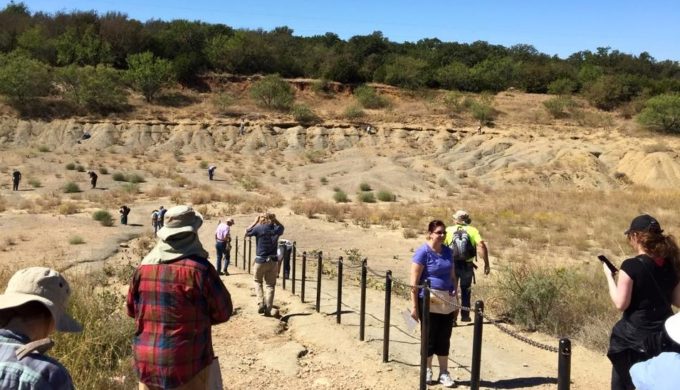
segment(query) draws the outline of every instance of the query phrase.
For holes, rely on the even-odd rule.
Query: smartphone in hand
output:
[[[611,262],[608,258],[603,255],[599,255],[598,258],[599,260],[605,264],[612,274],[613,275],[617,273],[619,271],[618,270]]]

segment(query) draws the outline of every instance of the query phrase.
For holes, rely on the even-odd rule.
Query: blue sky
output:
[[[234,1],[200,0],[187,1],[173,0],[104,0],[98,1],[76,0],[24,0],[30,10],[50,12],[75,10],[120,11],[132,18],[144,21],[152,18],[165,20],[184,19],[226,24],[235,28],[262,29],[266,30],[285,25],[293,29],[296,35],[307,36],[333,32],[344,39],[381,30],[387,38],[395,42],[414,41],[424,38],[438,38],[443,41],[472,42],[478,40],[509,46],[520,43],[531,44],[540,51],[551,55],[556,54],[563,58],[577,51],[609,46],[625,53],[637,54],[646,51],[658,60],[680,60],[680,1],[674,0],[601,0],[476,0],[422,1],[382,0],[306,1],[302,0]],[[9,1],[0,0],[4,7]]]

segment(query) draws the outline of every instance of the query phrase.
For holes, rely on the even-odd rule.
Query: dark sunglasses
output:
[[[435,231],[431,233],[434,233],[432,234],[441,235],[445,235],[446,233],[446,231]]]

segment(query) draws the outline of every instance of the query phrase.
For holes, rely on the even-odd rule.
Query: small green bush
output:
[[[230,112],[230,107],[233,106],[236,100],[233,96],[228,93],[223,92],[216,95],[212,100],[213,107],[220,113],[224,114]]]
[[[81,165],[77,165],[76,168],[77,171],[80,172],[85,172],[85,167]]]
[[[33,178],[28,180],[29,185],[30,185],[34,188],[38,188],[42,187],[40,180]]]
[[[104,175],[108,174],[108,169],[104,167],[100,167],[99,172]]]
[[[38,147],[38,151],[43,153],[50,152],[50,151],[49,147],[45,146],[46,145],[42,145]]]
[[[361,106],[357,105],[351,105],[346,108],[343,113],[344,117],[350,120],[357,119],[365,116],[365,113]]]
[[[124,174],[119,172],[117,172],[112,175],[112,179],[115,181],[126,181],[126,178]]]
[[[67,163],[65,166],[66,169],[69,170],[75,170],[76,166],[75,163]]]
[[[272,109],[281,110],[288,110],[292,106],[294,99],[294,93],[290,85],[278,75],[269,75],[258,81],[253,84],[250,89],[251,96],[259,106]]]
[[[396,201],[396,195],[395,195],[391,192],[387,190],[381,190],[377,192],[377,199],[383,202],[392,202]]]
[[[374,88],[366,85],[362,85],[355,90],[354,93],[355,96],[359,102],[364,108],[375,109],[380,109],[389,106],[389,100],[384,97],[379,95]]]
[[[133,183],[144,183],[145,181],[144,177],[138,174],[132,174],[126,177],[126,178],[128,182]]]
[[[316,94],[323,97],[328,97],[332,95],[333,91],[330,84],[330,81],[322,78],[322,79],[315,81],[312,85],[312,91]]]
[[[664,94],[653,97],[645,103],[645,107],[641,112],[637,118],[638,122],[645,126],[657,131],[673,133],[680,133],[680,94]]]
[[[347,195],[344,191],[337,189],[339,190],[336,190],[333,196],[333,199],[338,203],[345,203],[349,202],[349,200]]]
[[[207,161],[202,161],[199,163],[199,167],[202,169],[207,169],[209,164],[208,163]]]
[[[548,93],[556,95],[570,95],[576,91],[579,85],[575,81],[568,78],[561,78],[556,80],[548,84]]]
[[[554,118],[561,118],[569,116],[569,111],[575,107],[575,103],[571,97],[567,96],[558,96],[547,100],[542,103],[550,115]]]
[[[444,106],[450,114],[460,113],[464,111],[466,107],[465,108],[464,101],[464,96],[461,92],[455,91],[450,91],[444,95],[443,102]]]
[[[309,124],[318,123],[320,120],[319,116],[310,108],[307,106],[302,104],[298,104],[293,106],[291,110],[291,114],[296,121],[302,124]]]
[[[372,189],[372,188],[368,183],[364,182],[362,182],[361,184],[360,182],[359,189],[362,191],[371,191]]]
[[[81,192],[80,188],[79,187],[76,183],[72,182],[69,182],[65,184],[63,188],[64,193],[76,193]]]
[[[82,237],[78,236],[73,236],[69,238],[69,244],[72,245],[80,245],[85,243],[84,239]]]
[[[321,177],[320,179],[320,183],[323,185],[327,185],[328,183],[328,179],[325,177]]]
[[[358,200],[363,203],[375,203],[376,199],[374,193],[369,191],[370,192],[360,192],[358,195]]]
[[[94,220],[99,222],[103,226],[112,226],[113,224],[113,219],[111,214],[106,210],[98,210],[94,212],[92,216]]]

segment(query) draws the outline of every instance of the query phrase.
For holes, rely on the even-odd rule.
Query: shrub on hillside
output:
[[[64,193],[76,193],[81,192],[80,188],[79,187],[76,183],[72,182],[69,182],[65,184],[63,188]]]
[[[389,106],[389,100],[384,97],[379,95],[375,89],[371,87],[366,85],[362,85],[357,88],[354,92],[355,96],[359,102],[364,108],[375,109],[385,108],[385,107]]]
[[[320,120],[319,116],[310,108],[308,106],[301,104],[296,104],[291,109],[291,113],[294,119],[298,122],[302,124],[309,124],[318,123]]]
[[[680,133],[680,94],[665,94],[656,96],[648,100],[637,118],[638,122],[656,131],[676,133]]]
[[[344,191],[338,189],[334,192],[333,197],[334,201],[338,203],[345,203],[349,202],[349,199],[347,195]]]
[[[365,113],[361,107],[357,105],[351,105],[346,108],[343,113],[344,117],[350,120],[357,119],[362,117],[365,116]]]
[[[570,95],[575,92],[578,88],[577,82],[571,79],[567,78],[561,78],[556,80],[555,80],[548,84],[548,93],[556,95]]]
[[[125,175],[123,173],[119,172],[115,172],[112,176],[112,179],[115,181],[126,181]]]
[[[359,185],[360,192],[361,191],[371,191],[372,189],[372,188],[369,183],[363,182]]]
[[[333,90],[331,87],[330,80],[323,78],[316,81],[312,84],[312,91],[319,96],[328,97],[333,94]]]
[[[383,202],[392,202],[396,201],[396,195],[395,195],[391,192],[387,190],[381,190],[377,192],[377,199]]]
[[[132,54],[127,57],[128,69],[125,75],[134,88],[143,94],[147,102],[151,102],[156,95],[166,86],[170,84],[173,80],[173,73],[172,64],[167,60],[155,57],[152,52],[148,51],[142,53]]]
[[[17,107],[22,106],[30,100],[40,97],[48,95],[51,89],[52,83],[52,77],[47,66],[41,62],[27,57],[15,51],[9,54],[0,54],[0,94],[4,95],[10,104]]]
[[[236,99],[230,94],[225,92],[221,92],[214,96],[212,100],[212,104],[216,111],[221,114],[225,114],[230,112],[230,108],[236,103]]]
[[[250,89],[251,96],[259,106],[271,109],[282,110],[288,110],[292,106],[294,99],[294,94],[292,89],[288,83],[278,75],[269,75],[258,81],[253,84]]]
[[[66,169],[69,170],[75,170],[76,166],[76,164],[74,163],[67,163],[65,166]]]
[[[559,96],[557,97],[551,98],[543,102],[544,106],[550,115],[554,118],[562,118],[568,116],[570,110],[575,107],[575,103],[571,97],[567,96]]]
[[[69,238],[69,244],[72,245],[80,245],[85,243],[84,239],[81,237],[76,235]]]
[[[42,187],[42,182],[41,184],[40,180],[33,178],[32,178],[28,180],[29,185],[30,185],[34,188],[38,188]]]
[[[450,91],[445,94],[443,98],[443,104],[449,114],[453,114],[460,113],[464,111],[466,107],[463,103],[464,102],[463,97],[464,96],[461,92],[455,91]]]
[[[120,72],[117,70],[105,65],[78,67],[74,65],[58,69],[58,75],[59,80],[64,90],[64,95],[66,99],[76,106],[97,113],[104,113],[122,111],[127,103],[127,93],[123,86],[121,79]]]
[[[113,219],[111,214],[106,210],[98,210],[93,213],[92,218],[96,221],[101,222],[99,223],[103,226],[112,226],[113,224]]]
[[[480,98],[469,103],[471,112],[473,117],[482,125],[486,125],[492,123],[495,119],[499,113],[493,108],[493,97],[487,97],[483,94]]]
[[[367,192],[360,192],[357,197],[358,201],[364,203],[375,203],[376,199],[374,193],[371,191]]]

